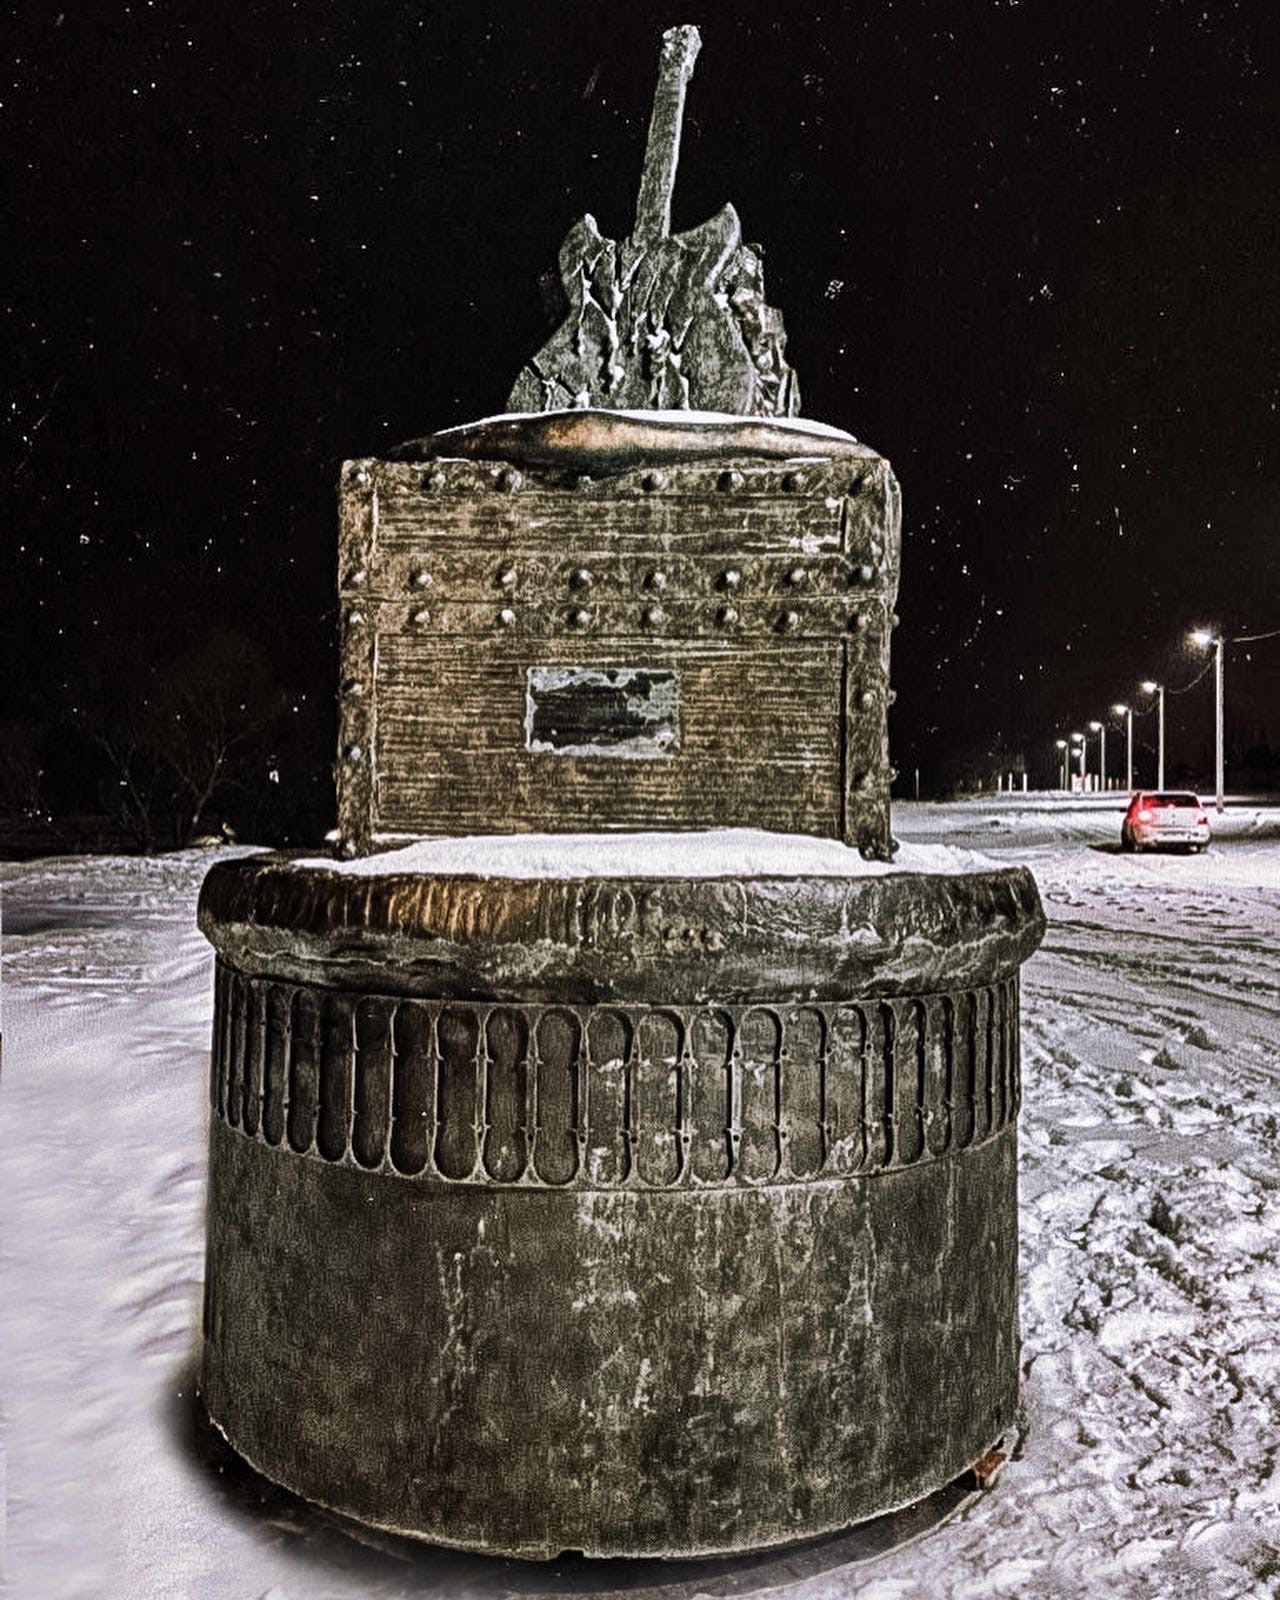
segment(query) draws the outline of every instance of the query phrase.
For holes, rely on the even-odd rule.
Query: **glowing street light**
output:
[[[1133,713],[1132,706],[1126,704],[1118,703],[1111,708],[1113,714],[1119,716],[1123,715],[1126,719],[1126,786],[1129,793],[1133,793]]]
[[[1086,777],[1086,751],[1085,736],[1083,732],[1073,731],[1070,736],[1072,743],[1079,746],[1073,753],[1079,757],[1079,773],[1081,780],[1081,787],[1083,791]]]
[[[1224,638],[1206,629],[1200,628],[1191,631],[1189,637],[1192,643],[1201,648],[1213,647],[1215,654],[1216,723],[1215,730],[1215,767],[1216,809],[1220,814],[1224,808]]]
[[[1139,685],[1144,693],[1158,695],[1158,756],[1157,789],[1163,791],[1165,784],[1165,690],[1163,685],[1151,680],[1145,680]]]
[[[1106,769],[1106,728],[1104,722],[1095,719],[1089,723],[1090,730],[1099,734],[1100,742],[1100,767],[1099,786],[1100,790],[1105,791],[1107,786]]]

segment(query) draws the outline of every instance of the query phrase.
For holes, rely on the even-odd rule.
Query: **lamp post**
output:
[[[1216,723],[1215,728],[1215,800],[1217,812],[1222,813],[1224,806],[1224,638],[1205,629],[1195,629],[1190,634],[1191,642],[1202,648],[1213,647],[1215,654]]]
[[[1151,680],[1145,680],[1139,685],[1146,694],[1157,694],[1158,720],[1158,752],[1157,789],[1163,791],[1165,784],[1165,690],[1163,685]]]
[[[1106,730],[1105,723],[1099,720],[1094,720],[1089,723],[1090,730],[1099,734],[1100,744],[1100,758],[1099,789],[1105,793],[1107,786],[1106,748]]]
[[[1083,732],[1073,731],[1070,736],[1073,745],[1078,747],[1072,752],[1079,757],[1079,774],[1081,781],[1081,791],[1084,792],[1086,777],[1086,746]]]
[[[1059,761],[1060,789],[1064,791],[1068,790],[1068,740],[1061,738],[1057,738],[1054,743],[1059,752]]]
[[[1116,704],[1111,707],[1113,714],[1126,716],[1126,786],[1129,793],[1133,793],[1133,715],[1132,706],[1125,704]]]

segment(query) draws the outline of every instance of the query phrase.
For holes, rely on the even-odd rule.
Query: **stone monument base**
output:
[[[338,867],[266,857],[217,864],[201,892],[200,925],[218,949],[202,1394],[210,1417],[251,1465],[297,1493],[366,1522],[447,1545],[517,1556],[722,1554],[810,1537],[915,1501],[955,1478],[1013,1423],[1018,1386],[1016,1160],[1019,968],[1044,930],[1038,895],[1025,869],[935,873],[868,863],[835,842],[728,833],[701,836],[445,841]]]

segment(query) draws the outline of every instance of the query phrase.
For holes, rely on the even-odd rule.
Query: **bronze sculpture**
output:
[[[614,248],[585,219],[565,245],[572,318],[516,381],[518,413],[426,436],[381,459],[346,463],[341,482],[342,703],[338,774],[339,862],[255,858],[216,865],[201,891],[200,925],[217,950],[202,1396],[211,1417],[248,1461],[297,1492],[368,1522],[437,1542],[521,1556],[711,1554],[808,1537],[919,1499],[983,1457],[1013,1420],[1018,1387],[1016,1125],[1019,1097],[1018,973],[1045,925],[1026,869],[923,871],[895,853],[889,819],[888,646],[900,561],[898,488],[886,461],[839,430],[790,418],[796,386],[728,208],[690,237],[666,230],[681,100],[697,31],[668,34],[635,234]],[[748,415],[680,410],[709,395]],[[500,847],[523,830],[533,867]]]

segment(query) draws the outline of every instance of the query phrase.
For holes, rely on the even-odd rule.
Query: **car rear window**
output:
[[[1194,809],[1198,809],[1200,805],[1198,797],[1190,793],[1158,793],[1148,796],[1147,803],[1155,807],[1170,807]]]

